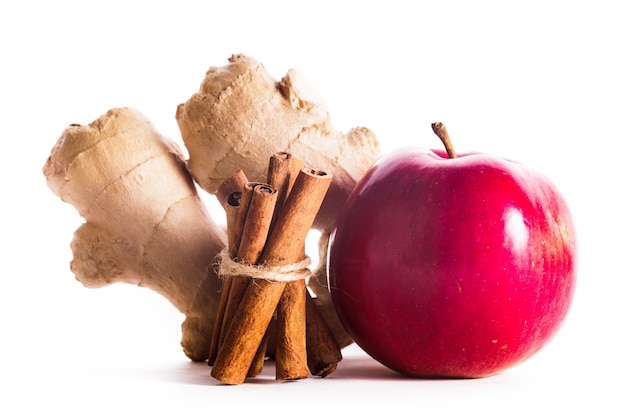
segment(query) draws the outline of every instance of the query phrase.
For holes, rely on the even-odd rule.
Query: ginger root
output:
[[[192,178],[206,191],[214,195],[222,183],[241,169],[252,179],[266,178],[269,157],[278,152],[288,152],[308,166],[325,171],[333,176],[333,182],[312,227],[321,231],[319,266],[307,283],[316,296],[315,302],[342,348],[352,342],[337,318],[327,286],[326,271],[326,245],[338,211],[358,181],[380,154],[379,145],[373,133],[365,128],[355,128],[343,134],[332,126],[327,108],[299,71],[291,70],[277,83],[259,62],[243,55],[234,55],[227,66],[209,68],[199,92],[177,108],[176,118],[190,157],[185,161],[177,145],[161,135],[141,113],[127,108],[113,109],[88,125],[70,125],[58,140],[43,168],[48,185],[61,199],[75,207],[86,222],[76,230],[71,245],[73,256],[70,266],[77,279],[87,287],[100,287],[120,281],[150,288],[166,297],[185,317],[182,327],[182,344],[185,354],[194,361],[207,360],[222,282],[216,275],[213,263],[217,255],[226,245],[225,231],[213,221],[198,195]]]
[[[176,116],[183,141],[189,153],[188,168],[197,183],[209,193],[215,194],[219,185],[240,169],[251,179],[267,177],[267,161],[275,152],[288,152],[308,166],[325,171],[333,176],[333,182],[313,227],[323,231],[330,231],[334,224],[337,212],[359,179],[380,155],[381,150],[373,132],[364,127],[354,128],[344,134],[336,130],[331,123],[327,107],[299,70],[291,69],[278,83],[257,60],[244,55],[233,55],[226,66],[209,68],[198,92],[192,95],[187,102],[178,106]]]
[[[198,361],[207,359],[221,285],[212,265],[215,257],[226,245],[225,231],[213,222],[199,196],[186,167],[182,154],[176,144],[158,133],[154,127],[142,114],[127,108],[111,110],[87,126],[70,125],[56,143],[43,169],[49,188],[64,201],[74,205],[86,222],[77,229],[71,244],[73,256],[70,266],[77,279],[87,287],[95,288],[118,282],[130,283],[149,288],[163,295],[186,317],[182,325],[182,344],[185,354],[192,360]]]
[[[381,149],[372,131],[362,127],[354,128],[345,133],[337,131],[331,123],[328,109],[317,93],[298,70],[290,69],[280,81],[276,81],[258,61],[245,55],[233,55],[226,66],[209,68],[200,87],[200,91],[178,106],[176,116],[182,138],[189,153],[188,168],[197,183],[209,193],[215,194],[219,185],[241,168],[250,179],[266,178],[267,160],[276,152],[285,151],[308,166],[325,171],[333,176],[333,182],[312,227],[322,232],[319,244],[320,264],[307,285],[316,295],[316,304],[331,327],[340,345],[345,346],[351,342],[337,318],[327,285],[326,270],[326,249],[328,238],[339,210],[357,182],[380,155]]]

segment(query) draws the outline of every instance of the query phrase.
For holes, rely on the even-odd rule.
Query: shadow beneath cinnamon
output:
[[[325,378],[310,376],[309,380],[394,380],[398,381],[418,379],[406,376],[388,368],[368,356],[347,356],[338,365],[337,370]],[[206,362],[191,362],[175,367],[155,371],[157,378],[183,384],[210,386],[230,386],[219,381],[211,376],[211,369]],[[253,378],[246,378],[245,385],[268,385],[296,383],[299,381],[281,381],[275,379],[275,365],[273,360],[267,360],[261,373]]]

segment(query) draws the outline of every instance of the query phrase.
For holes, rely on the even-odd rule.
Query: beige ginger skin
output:
[[[70,266],[77,279],[87,287],[95,288],[118,282],[130,283],[149,288],[166,297],[186,318],[182,326],[182,348],[191,360],[203,360],[207,357],[216,309],[217,295],[221,285],[212,264],[216,255],[225,245],[226,237],[222,228],[215,224],[207,212],[186,169],[182,154],[176,144],[160,135],[155,128],[142,114],[127,108],[111,110],[87,126],[71,125],[61,135],[43,169],[48,185],[55,194],[76,208],[85,221],[75,232],[71,245],[73,256]]]
[[[373,132],[363,127],[354,128],[345,133],[336,130],[331,123],[328,108],[300,71],[291,68],[280,81],[275,80],[256,59],[243,55],[233,55],[226,66],[209,68],[198,92],[177,108],[176,117],[184,143],[189,153],[188,168],[195,180],[207,192],[214,194],[221,183],[241,168],[252,181],[266,178],[267,162],[272,154],[282,151],[288,152],[303,162],[305,166],[326,171],[333,176],[333,182],[314,224],[315,229],[331,231],[339,209],[356,183],[380,155],[380,147]]]
[[[319,247],[320,263],[308,285],[316,295],[317,305],[333,329],[340,345],[344,346],[351,342],[338,321],[327,286],[326,259],[328,237],[340,208],[358,181],[381,154],[380,146],[373,132],[365,127],[354,128],[345,133],[339,131],[332,125],[328,108],[300,71],[291,68],[280,81],[275,80],[260,62],[251,57],[239,54],[232,56],[226,66],[209,68],[198,92],[177,108],[176,117],[184,143],[189,153],[188,167],[196,182],[207,192],[214,194],[221,183],[241,168],[250,179],[259,181],[266,177],[267,161],[274,152],[285,151],[304,162],[305,166],[326,171],[334,178],[313,227],[322,232]]]
[[[243,55],[233,55],[226,66],[209,68],[198,92],[177,108],[176,117],[190,159],[186,162],[175,143],[159,134],[150,121],[137,111],[126,108],[113,109],[88,125],[70,125],[57,141],[43,169],[48,185],[62,200],[74,206],[86,221],[75,233],[71,245],[73,256],[70,266],[77,279],[86,286],[96,288],[116,282],[125,282],[149,288],[163,295],[186,316],[182,326],[182,346],[185,354],[195,362],[207,359],[222,282],[215,274],[215,257],[226,245],[225,231],[210,216],[198,195],[193,180],[212,195],[221,183],[241,169],[251,181],[264,181],[270,155],[286,150],[309,167],[323,170],[333,175],[333,182],[313,227],[321,231],[319,267],[307,283],[316,296],[315,301],[342,347],[352,342],[337,319],[326,283],[326,243],[339,209],[357,182],[381,153],[374,133],[365,128],[355,128],[346,133],[339,132],[332,126],[327,108],[299,71],[291,69],[281,81],[275,81],[258,61]]]

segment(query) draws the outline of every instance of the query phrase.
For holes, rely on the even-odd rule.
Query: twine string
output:
[[[277,266],[261,265],[250,265],[239,262],[231,258],[227,249],[227,247],[218,254],[218,273],[220,277],[233,276],[247,276],[252,278],[275,282],[288,282],[306,279],[310,274],[309,266],[311,262],[309,256],[300,261],[286,265]]]

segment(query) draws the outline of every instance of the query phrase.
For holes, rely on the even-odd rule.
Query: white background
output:
[[[624,415],[624,291],[624,165],[621,153],[625,138],[626,83],[624,7],[618,1],[428,2],[373,1],[249,2],[234,1],[108,2],[3,2],[0,10],[0,95],[2,273],[0,280],[0,415],[215,415],[218,409],[238,415],[258,408],[258,415],[335,414],[335,410],[447,415],[459,412],[471,415],[564,415],[575,410],[585,415]],[[54,143],[69,123],[87,124],[113,107],[130,106],[140,110],[167,136],[182,144],[174,116],[176,106],[195,93],[209,66],[222,66],[233,52],[257,57],[277,79],[293,66],[301,70],[328,104],[334,125],[344,131],[359,124],[373,129],[386,152],[405,145],[439,147],[429,123],[444,120],[459,151],[477,150],[517,159],[544,172],[558,185],[568,201],[576,220],[580,254],[579,279],[573,308],[557,337],[531,360],[492,378],[463,381],[432,381],[405,379],[381,366],[353,347],[332,377],[289,383],[274,383],[269,370],[258,382],[235,387],[218,386],[205,365],[189,363],[179,346],[182,316],[165,300],[151,291],[120,284],[97,290],[85,289],[69,272],[70,239],[81,221],[74,208],[62,202],[47,189],[41,169]]]

